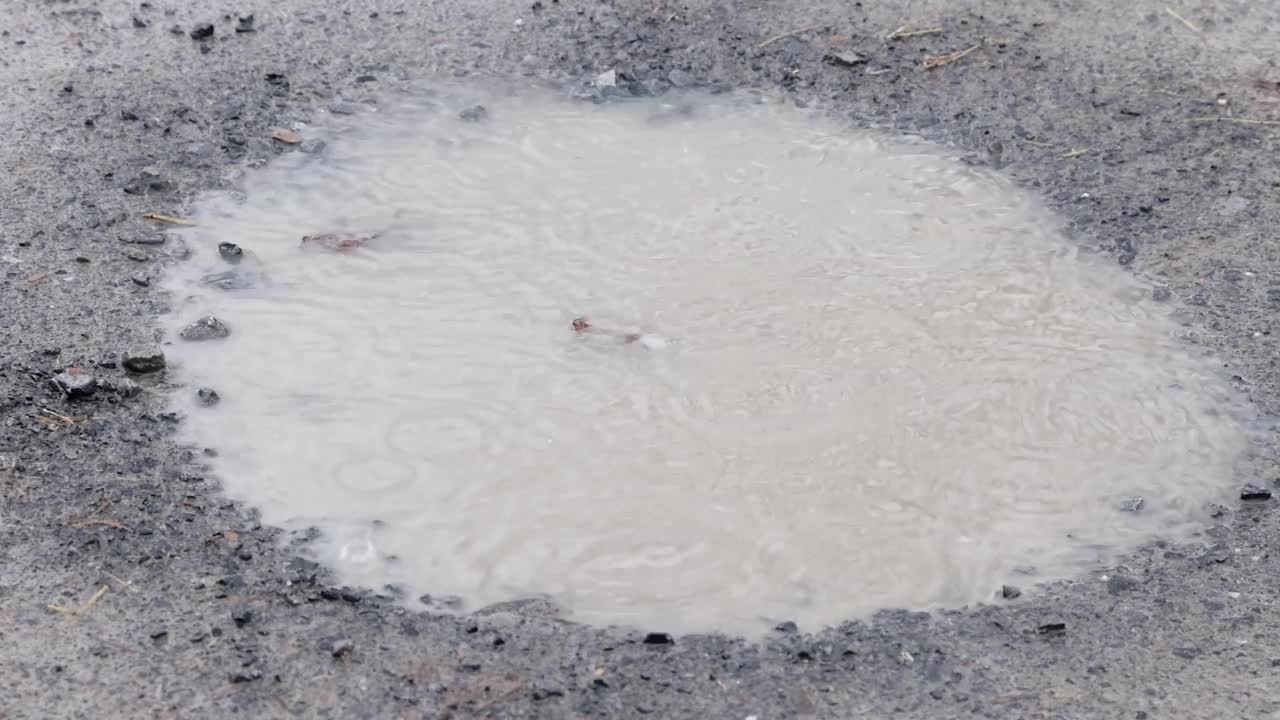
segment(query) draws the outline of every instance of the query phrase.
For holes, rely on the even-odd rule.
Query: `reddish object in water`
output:
[[[585,317],[574,318],[572,322],[573,329],[577,332],[584,332],[592,326]]]
[[[340,252],[346,252],[363,246],[369,241],[376,238],[378,234],[329,233],[304,236],[301,241],[303,248],[314,247]]]

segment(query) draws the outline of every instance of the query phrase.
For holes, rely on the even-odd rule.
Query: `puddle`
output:
[[[444,97],[357,118],[359,131],[335,135],[322,155],[292,153],[252,175],[245,199],[207,197],[189,238],[197,256],[169,280],[177,302],[169,355],[185,382],[189,440],[219,449],[215,464],[229,492],[258,506],[269,524],[323,530],[315,550],[348,583],[462,597],[466,608],[537,594],[550,594],[575,619],[684,632],[716,629],[752,635],[785,618],[811,629],[886,607],[929,608],[987,601],[1002,582],[1025,584],[1080,572],[1154,536],[1180,538],[1197,529],[1206,503],[1224,498],[1244,437],[1209,361],[1189,357],[1149,292],[1111,265],[1077,255],[1044,208],[1006,182],[929,146],[847,131],[797,111],[739,98],[597,106],[536,95],[498,94],[479,123],[457,118],[474,99]],[[380,233],[358,249],[305,252],[300,237],[322,232]],[[206,342],[176,341],[179,325],[212,313],[227,323],[231,336]],[[232,269],[254,282],[240,291],[201,285],[200,276]],[[229,266],[215,249],[223,241],[239,243],[247,257]],[[196,404],[196,387],[212,386],[222,398],[213,408]],[[1145,499],[1137,513],[1119,510],[1133,496]]]

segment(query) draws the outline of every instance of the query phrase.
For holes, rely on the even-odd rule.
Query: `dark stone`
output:
[[[1000,593],[1002,598],[1006,600],[1012,600],[1022,596],[1022,590],[1016,586],[1010,585],[1002,585]]]
[[[356,77],[355,82],[360,83],[366,83],[373,82],[377,81],[377,76],[370,74],[365,74]]]
[[[1173,650],[1173,654],[1178,657],[1186,659],[1193,659],[1199,656],[1202,652],[1201,648],[1192,647],[1178,647]]]
[[[785,621],[774,626],[775,631],[782,633],[796,633],[798,630],[797,624],[792,621]]]
[[[867,63],[867,58],[852,52],[838,52],[832,51],[824,55],[824,59],[827,63],[841,67],[852,67]]]
[[[142,388],[139,384],[128,378],[121,378],[116,380],[106,381],[101,381],[100,385],[104,390],[113,391],[123,398],[131,398],[141,394]]]
[[[468,122],[480,122],[488,118],[488,112],[486,107],[482,105],[476,105],[462,110],[458,116],[461,120]]]
[[[180,35],[184,33],[183,28],[179,25],[175,24],[169,28],[169,33],[176,35]]]
[[[210,38],[214,35],[215,31],[214,25],[208,22],[196,24],[190,32],[190,37],[195,40],[204,40]]]
[[[167,637],[168,633],[167,629],[163,628],[157,628],[149,632],[149,637],[154,640],[159,640]]]
[[[270,84],[278,86],[283,86],[287,87],[290,84],[287,78],[284,74],[278,73],[267,73],[265,76],[266,81]]]
[[[240,33],[251,33],[256,31],[255,24],[255,16],[252,14],[239,17],[235,32]]]
[[[1270,500],[1272,496],[1272,491],[1268,488],[1254,484],[1247,484],[1242,488],[1240,496],[1241,500],[1250,501],[1261,501]]]
[[[1123,512],[1136,513],[1142,510],[1145,505],[1145,500],[1141,497],[1131,497],[1123,500],[1118,504],[1117,509]]]
[[[670,634],[661,632],[652,632],[646,634],[642,641],[645,645],[670,645],[674,644],[674,639]]]
[[[323,647],[328,652],[335,658],[339,658],[351,654],[354,649],[354,643],[351,639],[343,637],[344,638],[332,638],[325,641]]]
[[[211,407],[217,405],[220,401],[220,397],[218,393],[211,388],[206,387],[202,387],[197,390],[196,396],[198,403],[204,407]]]
[[[139,274],[131,277],[131,281],[136,285],[140,287],[149,287],[151,283],[150,276]]]
[[[1265,292],[1265,297],[1268,303],[1275,304],[1280,304],[1280,288],[1268,288]]]
[[[234,623],[237,627],[243,627],[253,621],[253,614],[252,610],[246,607],[241,607],[232,611],[231,616]]]
[[[136,178],[128,183],[123,189],[126,194],[137,195],[143,195],[151,192],[164,193],[174,189],[173,184],[153,169],[143,169]]]
[[[180,333],[181,339],[189,341],[205,341],[226,338],[230,333],[230,328],[218,318],[212,316],[208,316],[198,320],[184,328]]]
[[[1158,302],[1164,302],[1170,300],[1172,295],[1170,288],[1162,286],[1153,288],[1152,293],[1152,299]]]
[[[122,364],[127,371],[140,374],[157,372],[166,368],[166,362],[164,354],[158,347],[150,346],[139,346],[128,349],[123,355]]]
[[[82,399],[90,397],[98,390],[98,381],[91,374],[76,368],[70,368],[52,378],[51,383],[54,388],[64,393],[68,399]]]
[[[219,255],[226,261],[232,264],[237,264],[243,259],[244,251],[239,246],[234,243],[228,242],[220,242],[218,246]]]
[[[1052,637],[1061,636],[1066,634],[1066,624],[1061,622],[1043,624],[1037,628],[1037,632],[1042,635]]]
[[[134,28],[144,28],[148,27],[148,23],[144,20],[135,15],[136,16],[132,16],[132,24]]]
[[[1137,588],[1141,585],[1140,581],[1132,577],[1124,575],[1113,575],[1108,579],[1107,584],[1109,593],[1113,595],[1118,595]]]
[[[564,691],[560,688],[543,683],[536,683],[533,688],[532,693],[532,700],[539,701],[554,697],[564,697]]]

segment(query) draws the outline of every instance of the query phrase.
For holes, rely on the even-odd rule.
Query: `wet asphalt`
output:
[[[0,486],[0,718],[232,717],[1092,718],[1268,717],[1280,713],[1280,517],[1265,497],[1205,511],[1206,531],[1191,544],[1154,544],[1084,577],[970,608],[929,614],[892,610],[808,636],[782,627],[762,645],[722,636],[664,636],[662,628],[598,629],[565,622],[544,600],[515,603],[460,617],[406,609],[385,590],[334,587],[327,571],[299,557],[307,541],[259,524],[252,510],[225,499],[202,463],[205,449],[177,445],[167,393],[192,392],[155,367],[156,323],[171,303],[155,286],[166,266],[214,248],[183,246],[143,213],[182,217],[201,190],[230,189],[277,154],[304,149],[271,138],[272,127],[304,128],[373,111],[382,99],[424,90],[443,78],[540,82],[585,102],[619,102],[681,88],[762,91],[864,125],[920,135],[961,150],[967,162],[997,167],[1038,194],[1063,217],[1072,240],[1144,276],[1168,304],[1192,353],[1210,353],[1258,414],[1255,449],[1230,484],[1276,490],[1274,415],[1280,407],[1273,327],[1280,307],[1280,124],[1280,9],[1268,2],[1033,0],[1026,2],[690,2],[240,1],[8,0],[0,17]],[[619,84],[604,97],[590,79],[612,68]]]

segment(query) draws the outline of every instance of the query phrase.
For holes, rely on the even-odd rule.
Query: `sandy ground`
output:
[[[849,2],[741,2],[641,0],[613,2],[210,1],[8,0],[0,20],[0,643],[0,718],[296,717],[1081,718],[1269,717],[1280,713],[1279,521],[1272,501],[1243,501],[1218,513],[1195,544],[1151,546],[1077,581],[1031,590],[1016,601],[932,615],[894,611],[811,635],[779,631],[762,646],[717,636],[677,637],[672,644],[643,643],[645,629],[594,629],[567,623],[541,601],[497,607],[464,618],[412,612],[370,591],[333,587],[325,571],[297,557],[297,545],[223,497],[200,463],[201,450],[174,444],[164,372],[127,377],[121,363],[129,348],[157,342],[152,319],[168,307],[153,280],[183,254],[174,244],[129,244],[162,227],[141,218],[146,211],[181,216],[201,189],[235,187],[244,174],[288,148],[269,139],[270,127],[315,120],[447,77],[529,77],[584,95],[590,78],[610,68],[619,71],[624,95],[661,93],[673,86],[766,89],[849,120],[918,134],[955,147],[1035,189],[1068,221],[1073,238],[1165,286],[1191,349],[1214,354],[1259,411],[1257,453],[1233,482],[1273,486],[1278,374],[1272,328],[1280,302],[1280,254],[1272,236],[1280,220],[1280,34],[1280,12],[1273,3],[1069,0]],[[72,401],[49,387],[50,378],[65,367],[85,368],[100,384],[91,399]],[[824,59],[831,50],[867,59],[851,67]],[[928,71],[923,63],[971,48],[972,52]],[[199,41],[189,35],[202,22],[213,23],[213,36]],[[885,40],[897,28],[942,32]]]

